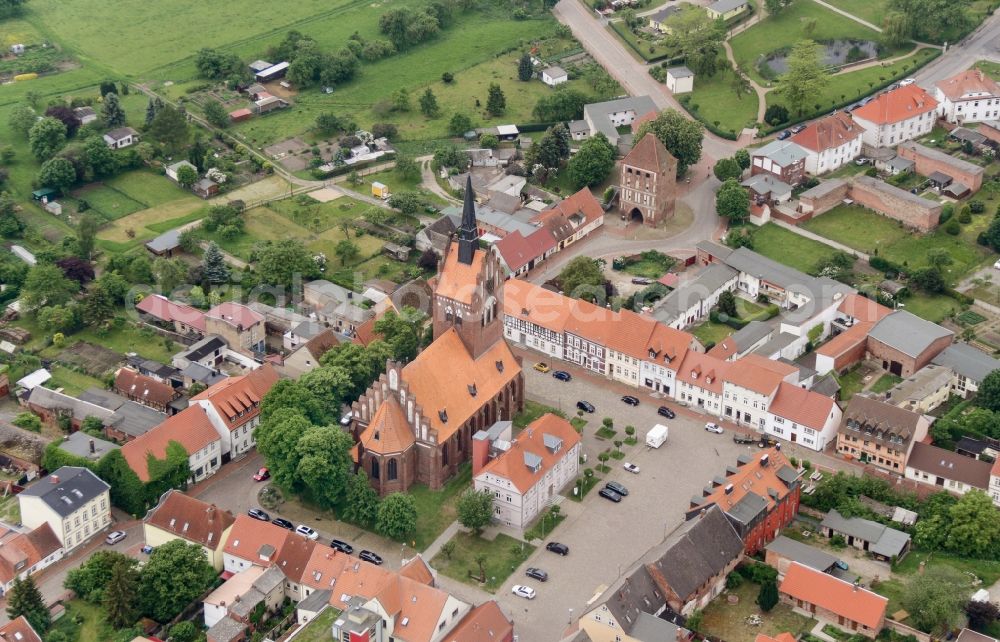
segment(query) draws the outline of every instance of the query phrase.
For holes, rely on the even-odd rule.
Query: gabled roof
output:
[[[819,571],[824,572],[828,570],[838,561],[838,557],[826,551],[789,538],[782,534],[765,547],[766,551],[771,552],[790,560]]]
[[[174,489],[166,492],[160,499],[159,503],[148,512],[143,521],[147,524],[210,549],[218,549],[223,540],[223,533],[235,522],[235,518],[229,511],[220,509],[215,506]]]
[[[724,14],[735,9],[748,5],[748,0],[718,0],[707,7],[710,9],[721,14]]]
[[[260,402],[278,379],[277,373],[269,363],[245,375],[231,377],[211,386],[194,397],[191,401],[209,401],[231,430],[245,423],[259,408]]]
[[[847,294],[838,308],[838,311],[850,317],[859,321],[870,322],[877,322],[892,312],[892,309],[882,305],[876,301],[856,293]]]
[[[163,233],[149,241],[145,244],[148,249],[153,252],[160,253],[173,250],[180,246],[180,237],[181,233],[179,229],[174,229]]]
[[[834,577],[794,562],[789,567],[779,589],[781,593],[825,609],[835,614],[864,625],[871,629],[877,630],[881,627],[889,599]]]
[[[194,328],[200,332],[204,333],[205,329],[204,313],[190,306],[176,303],[159,294],[150,294],[142,299],[136,306],[137,311],[150,315],[165,322],[178,321]]]
[[[652,172],[659,172],[663,168],[676,167],[676,159],[666,148],[656,135],[652,132],[648,132],[644,137],[637,142],[621,162],[625,165],[635,167]]]
[[[611,141],[616,141],[618,137],[617,130],[610,118],[611,114],[626,112],[632,112],[636,118],[649,113],[658,111],[656,105],[648,95],[622,98],[596,103],[587,104],[584,108],[584,119],[594,126],[592,133],[601,132]]]
[[[513,623],[503,612],[495,600],[489,600],[472,609],[449,633],[444,636],[443,642],[498,642],[511,638],[513,631]]]
[[[950,368],[957,373],[977,383],[981,383],[989,373],[1000,368],[1000,361],[969,344],[961,343],[953,343],[932,359],[933,363]]]
[[[833,409],[834,402],[832,398],[787,382],[781,382],[777,393],[767,409],[769,413],[817,431],[822,430]]]
[[[972,458],[928,444],[915,442],[907,461],[906,466],[915,470],[928,473],[945,479],[958,481],[985,491],[989,488],[992,463]]]
[[[788,166],[796,162],[804,160],[808,155],[807,151],[796,143],[789,140],[774,140],[766,145],[750,152],[752,157],[765,157],[782,167]]]
[[[936,87],[951,101],[956,101],[964,99],[979,99],[1000,97],[1000,85],[982,71],[977,69],[968,69],[936,83]]]
[[[495,243],[493,247],[499,252],[504,262],[511,271],[515,272],[534,260],[542,256],[555,247],[556,241],[548,227],[542,227],[525,237],[520,231],[515,231],[507,235]]]
[[[181,412],[168,418],[162,423],[148,432],[137,437],[123,446],[120,452],[141,481],[147,482],[151,480],[148,467],[149,454],[160,460],[166,459],[168,445],[172,442],[178,442],[189,455],[220,439],[205,410],[200,405],[192,405]]]
[[[298,349],[306,350],[317,361],[330,350],[342,343],[333,330],[326,328],[311,338],[302,346]]]
[[[247,329],[256,324],[264,322],[264,316],[247,306],[233,302],[224,302],[210,309],[206,314],[206,318],[218,319],[238,328],[240,331]]]
[[[936,149],[930,148],[913,141],[906,141],[899,144],[898,149],[902,149],[907,150],[919,156],[931,159],[943,165],[970,176],[982,175],[985,171],[983,167],[951,155]],[[954,178],[947,174],[943,175]]]
[[[854,119],[860,119],[879,125],[897,123],[936,110],[939,103],[924,90],[914,83],[878,95],[875,99],[853,111],[852,115]]]
[[[561,219],[569,223],[575,229],[585,226],[604,216],[604,210],[589,188],[583,188],[550,208],[542,211],[532,218],[532,222],[542,224],[554,218]]]
[[[800,132],[792,136],[790,140],[806,149],[817,152],[834,149],[851,142],[862,136],[866,128],[855,122],[848,112],[836,112],[825,117],[811,122]]]
[[[280,553],[291,539],[303,540],[314,543],[307,539],[290,531],[273,524],[256,520],[244,514],[236,515],[234,523],[225,544],[224,553],[249,562],[256,565],[266,567],[277,563]]]
[[[898,310],[886,316],[877,322],[869,333],[869,337],[882,343],[911,357],[920,357],[936,341],[942,338],[953,336],[954,332],[936,324],[916,316],[904,310]]]
[[[24,616],[19,616],[10,622],[0,627],[0,640],[7,642],[42,642],[41,637],[37,634],[28,621]]]
[[[959,635],[957,637],[956,642],[998,642],[995,638],[979,633],[967,628],[963,628]]]
[[[865,438],[880,441],[889,435],[895,435],[901,438],[904,446],[913,438],[922,419],[922,415],[896,406],[890,403],[860,394],[855,394],[844,411],[843,420],[840,430],[842,433],[851,422],[856,422],[863,428],[870,428],[873,432]]]
[[[796,642],[796,638],[791,634],[786,632],[782,632],[773,637],[763,634],[758,634],[755,639],[755,642]]]
[[[61,516],[66,517],[110,489],[109,485],[88,469],[79,467],[63,466],[45,477],[38,480],[26,488],[18,497],[38,497],[51,509]]]
[[[683,383],[704,389],[715,394],[722,394],[724,378],[732,363],[703,353],[688,350],[677,371],[677,384]]]
[[[521,494],[528,492],[534,486],[580,442],[580,436],[567,420],[550,413],[542,416],[527,426],[513,441],[510,448],[486,464],[477,477],[489,475],[509,480]]]
[[[359,437],[359,441],[365,450],[371,451],[383,455],[401,453],[405,451],[415,443],[416,439],[405,413],[395,396],[388,396],[378,408],[368,425]]]
[[[57,392],[39,385],[31,389],[28,399],[29,403],[48,410],[68,410],[74,420],[82,421],[89,417],[95,417],[100,419],[106,424],[110,421],[114,413],[106,408],[87,402],[63,393]]]
[[[21,533],[8,529],[0,538],[0,583],[7,584],[43,560],[61,549],[62,545],[48,522],[43,522],[40,526],[26,533]]]
[[[164,406],[179,395],[172,386],[158,381],[127,368],[122,368],[117,371],[115,379],[115,389],[138,398],[149,403]]]
[[[793,366],[755,354],[751,354],[732,362],[724,377],[726,382],[745,388],[766,396],[775,393],[778,387],[788,376],[798,372],[798,369]]]
[[[137,131],[130,127],[123,127],[110,130],[104,134],[104,138],[109,138],[116,141],[124,139],[129,137],[138,135]]]
[[[769,511],[792,490],[798,474],[781,451],[775,448],[770,448],[756,453],[745,463],[740,463],[733,473],[728,470],[725,478],[719,478],[720,483],[712,488],[712,492],[702,498],[700,504],[693,505],[687,514],[692,515],[705,508],[715,504],[732,518],[741,523],[748,524],[762,511]]]
[[[835,509],[831,509],[820,523],[823,528],[828,528],[835,532],[850,536],[870,543],[868,550],[886,557],[899,556],[910,540],[909,534],[883,525],[874,521],[857,517],[845,518]]]

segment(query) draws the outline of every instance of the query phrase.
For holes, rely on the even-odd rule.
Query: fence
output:
[[[885,627],[905,636],[913,636],[920,642],[931,642],[932,637],[928,634],[888,618],[885,621]]]

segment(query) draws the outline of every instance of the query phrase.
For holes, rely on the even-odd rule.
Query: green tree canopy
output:
[[[38,161],[45,161],[50,159],[65,145],[67,137],[66,125],[56,118],[44,117],[33,124],[28,132],[29,144],[32,153]]]
[[[493,497],[491,492],[487,489],[479,491],[469,488],[459,498],[456,505],[458,520],[462,525],[478,533],[491,522],[493,511]]]
[[[378,508],[376,524],[376,529],[380,534],[398,541],[404,539],[416,529],[417,513],[415,501],[411,495],[399,493],[393,493],[383,499]]]
[[[578,256],[573,259],[564,267],[559,276],[559,281],[562,291],[569,296],[591,300],[604,294],[604,284],[605,280],[603,272],[598,262],[587,256]]]
[[[916,575],[909,581],[901,598],[901,604],[910,614],[911,620],[918,629],[936,634],[941,634],[957,625],[962,617],[962,610],[971,593],[969,578],[950,566],[939,565],[928,567],[923,574]]]
[[[594,136],[589,138],[583,142],[576,154],[571,157],[567,167],[570,177],[577,188],[592,187],[602,183],[614,167],[617,150],[607,139],[603,133],[599,132]]]
[[[80,287],[79,283],[66,278],[61,270],[53,264],[40,264],[31,268],[28,272],[21,289],[21,300],[27,309],[34,309],[44,306],[51,306],[58,305],[68,302],[75,293],[79,291]]]
[[[732,224],[742,223],[748,217],[750,204],[749,195],[746,189],[735,179],[730,179],[725,181],[716,194],[716,211],[719,215],[728,218]]]
[[[12,587],[6,595],[7,605],[7,614],[9,618],[14,619],[23,615],[37,633],[43,634],[48,630],[51,624],[50,612],[32,576],[22,579],[18,576],[14,578]]]
[[[787,60],[787,72],[779,77],[777,89],[790,109],[801,115],[807,107],[815,103],[823,90],[829,84],[829,77],[821,61],[821,46],[817,43],[809,39],[796,42],[793,46]]]
[[[700,161],[702,150],[703,126],[696,121],[690,120],[672,108],[662,111],[655,119],[643,123],[635,134],[635,140],[640,141],[648,133],[652,132],[678,161],[677,168],[678,177],[683,176],[689,167]]]
[[[155,548],[142,570],[138,595],[139,604],[142,612],[158,622],[168,622],[211,586],[216,576],[215,570],[209,563],[201,546],[176,539]]]

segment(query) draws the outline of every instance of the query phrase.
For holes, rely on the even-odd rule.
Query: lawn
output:
[[[663,37],[653,38],[645,32],[641,37],[628,28],[622,19],[609,22],[608,26],[618,39],[625,42],[630,52],[646,62],[651,62],[678,55],[677,49],[667,46]],[[643,24],[648,25],[648,22]]]
[[[837,378],[840,385],[840,400],[847,401],[856,394],[860,392],[864,387],[863,374],[861,368],[854,368],[846,374]]]
[[[416,545],[416,550],[423,550],[433,542],[456,518],[455,502],[460,494],[470,487],[471,477],[471,464],[464,464],[453,478],[449,480],[442,490],[431,490],[423,485],[413,485],[408,492],[416,503],[418,517],[416,531],[412,538]]]
[[[352,221],[359,218],[371,205],[363,201],[344,196],[332,201],[321,203],[306,195],[269,203],[268,208],[296,224],[313,232],[320,233],[330,229],[344,222]]]
[[[63,634],[63,639],[75,642],[105,642],[111,638],[113,633],[105,619],[105,614],[101,607],[79,599],[75,599],[64,603],[66,611],[60,619],[55,621],[47,633],[47,639],[54,639],[56,632]]]
[[[530,400],[526,400],[524,410],[513,418],[513,426],[518,429],[522,429],[546,413],[552,413],[561,416],[565,416],[563,412],[552,407]]]
[[[768,309],[761,305],[749,301],[741,297],[735,297],[737,311],[740,319],[745,321],[762,320],[768,316]]]
[[[729,63],[725,63],[716,74],[710,77],[700,75],[695,78],[693,90],[682,104],[700,119],[721,129],[731,131],[737,134],[746,126],[751,126],[756,122],[759,102],[756,92],[737,95],[733,89],[733,79],[734,73],[730,68]]]
[[[192,195],[136,212],[128,216],[121,218],[102,228],[98,234],[98,239],[117,244],[136,245],[140,242],[152,238],[165,231],[203,217],[207,212],[207,207],[202,200]],[[129,229],[136,234],[133,239],[129,239]]]
[[[164,175],[148,170],[137,170],[122,174],[105,182],[107,186],[120,192],[143,205],[143,209],[186,198],[194,198],[190,192],[182,188]]]
[[[914,549],[894,567],[893,572],[902,575],[916,575],[919,571],[920,562],[927,561],[926,568],[930,568],[934,566],[950,566],[964,573],[973,573],[983,581],[983,587],[989,587],[1000,579],[1000,561],[971,559],[940,552],[930,552]]]
[[[8,524],[21,524],[21,518],[19,506],[19,502],[16,496],[11,495],[0,500],[0,520]]]
[[[638,259],[628,263],[621,270],[630,275],[652,279],[657,279],[663,276],[677,262],[674,258],[660,252],[654,250],[643,252]]]
[[[302,629],[295,635],[295,642],[329,642],[331,638],[331,627],[341,612],[337,609],[331,606],[326,608],[323,612],[312,620]]]
[[[956,300],[944,295],[933,295],[918,293],[907,298],[901,306],[913,314],[933,322],[938,323],[960,310],[961,306]]]
[[[552,514],[548,511],[545,511],[542,516],[538,517],[524,533],[524,537],[525,541],[531,542],[535,540],[543,540],[548,536],[566,519],[566,515],[560,513]]]
[[[830,4],[851,14],[878,26],[881,26],[885,13],[887,4],[885,0],[828,0]]]
[[[819,242],[805,238],[772,223],[768,223],[753,231],[753,250],[774,260],[804,272],[811,272],[819,261],[833,255],[837,250]]]
[[[142,203],[130,197],[124,193],[109,186],[94,183],[72,193],[72,199],[64,199],[64,205],[67,200],[76,200],[76,205],[71,209],[78,209],[80,201],[84,201],[90,206],[91,210],[106,220],[113,221],[146,208]]]
[[[492,541],[460,531],[452,540],[457,544],[449,559],[444,553],[440,553],[431,560],[431,565],[441,573],[451,578],[482,588],[491,593],[495,592],[518,567],[525,562],[534,550],[534,546],[504,534],[498,534]],[[485,556],[484,567],[486,582],[482,585],[478,580],[480,573],[476,558],[480,555]]]
[[[884,374],[871,386],[870,391],[876,393],[883,393],[888,391],[894,386],[902,381],[902,378],[891,374]]]
[[[394,169],[390,169],[362,176],[363,183],[359,185],[343,184],[346,188],[371,196],[371,183],[380,182],[389,187],[391,193],[410,191],[420,192],[426,202],[434,205],[445,206],[453,204],[423,187],[421,174],[414,178],[404,177]]]
[[[59,364],[55,364],[49,369],[52,375],[51,380],[47,383],[46,387],[54,389],[58,388],[62,388],[65,393],[71,396],[77,396],[84,391],[92,387],[104,388],[103,382],[98,379],[83,373],[77,372]]]
[[[735,332],[734,328],[728,325],[714,322],[708,320],[691,330],[692,334],[704,345],[712,344],[716,345]]]
[[[797,638],[799,634],[807,632],[815,625],[816,621],[805,616],[793,612],[790,606],[778,603],[770,612],[762,612],[755,602],[760,586],[749,582],[745,582],[737,588],[728,592],[737,596],[740,600],[735,604],[728,604],[725,593],[705,608],[699,631],[729,642],[753,642],[760,633],[771,637],[786,632]],[[763,623],[759,626],[754,626],[747,623],[746,618],[751,615],[759,615]]]

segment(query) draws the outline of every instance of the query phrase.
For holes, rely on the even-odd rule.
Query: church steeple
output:
[[[471,266],[478,244],[478,227],[475,212],[475,199],[470,174],[466,183],[462,218],[459,230],[458,251],[458,262]]]

